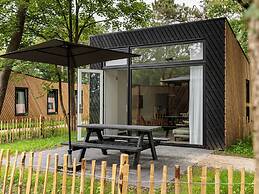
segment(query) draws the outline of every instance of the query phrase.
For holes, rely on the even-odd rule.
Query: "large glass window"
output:
[[[203,66],[192,66],[190,67],[178,67],[154,69],[137,69],[132,71],[132,123],[139,125],[151,125],[162,126],[161,130],[153,132],[155,136],[169,137],[171,142],[196,144],[201,145],[203,144]]]
[[[27,115],[28,113],[28,88],[15,88],[15,115]]]
[[[176,44],[159,46],[147,47],[140,47],[134,48],[132,49],[132,53],[142,55],[139,57],[135,57],[132,59],[132,63],[135,64],[158,64],[175,62],[184,61],[199,60],[203,60],[203,43],[201,42],[195,42],[197,43]]]
[[[47,98],[47,113],[50,114],[57,114],[58,112],[58,91],[57,89],[53,89],[53,90],[48,91]]]

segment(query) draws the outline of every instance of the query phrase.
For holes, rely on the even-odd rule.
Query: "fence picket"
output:
[[[149,194],[154,194],[154,163],[152,160],[150,163],[150,181]]]
[[[240,173],[241,179],[240,190],[240,194],[245,194],[245,169],[243,168],[241,168]]]
[[[187,168],[187,175],[188,189],[188,194],[192,194],[192,181],[193,183],[192,176],[193,176],[192,173],[192,168],[193,167],[189,166]]]
[[[50,154],[48,154],[47,157],[46,161],[46,165],[44,179],[43,194],[46,194],[47,187],[48,175],[49,168],[50,162]]]
[[[62,184],[62,194],[66,194],[66,190],[67,178],[67,174],[68,160],[68,155],[66,154],[64,154],[63,165],[63,169]]]
[[[232,194],[233,192],[233,167],[232,166],[228,166],[228,194]]]
[[[128,164],[129,158],[130,157],[126,154],[121,154],[120,159],[120,166],[119,173],[118,188],[118,194],[122,194],[123,192],[123,186],[124,188],[123,179],[124,173],[123,169],[126,164]]]
[[[42,155],[41,151],[38,155],[38,162],[37,166],[35,179],[34,190],[34,194],[37,194],[38,192],[38,186],[39,176],[41,168],[42,160]]]
[[[18,151],[16,151],[15,156],[13,163],[13,166],[11,174],[9,188],[9,192],[7,193],[12,194],[14,179],[16,167],[16,164],[18,156]]]
[[[19,168],[19,173],[18,188],[18,194],[21,194],[23,189],[23,178],[24,174],[25,162],[26,155],[25,152],[22,152],[20,163]]]
[[[76,175],[76,167],[77,163],[76,158],[74,158],[73,163],[73,168],[72,181],[71,190],[71,194],[75,194],[75,189]]]
[[[221,168],[217,167],[215,169],[215,194],[220,194],[220,169]]]
[[[28,171],[28,175],[26,187],[26,194],[30,194],[31,192],[31,184],[32,180],[33,166],[33,161],[34,153],[32,152],[30,152],[29,162]]]
[[[3,154],[4,150],[2,148],[0,151],[0,176],[1,176],[2,162],[3,158]]]
[[[95,176],[95,172],[96,160],[92,160],[91,173],[90,188],[90,194],[94,194],[94,186]]]
[[[8,149],[6,153],[6,165],[4,177],[2,189],[2,193],[4,194],[6,191],[7,180],[9,171],[10,161],[10,150]]]
[[[86,160],[84,157],[81,162],[81,172],[80,187],[80,194],[84,194],[84,190],[85,180],[86,166]]]
[[[115,194],[116,181],[117,169],[117,164],[113,164],[112,167],[112,175],[111,190],[111,194]]]
[[[141,194],[142,193],[142,189],[141,186],[142,188],[142,183],[141,170],[141,166],[139,163],[137,166],[137,194]]]
[[[168,171],[167,173],[168,170],[166,165],[164,165],[163,168],[163,173],[161,187],[161,194],[166,194],[167,192],[167,177]]]
[[[180,185],[180,166],[179,165],[175,165],[175,194],[180,194],[180,188],[181,190]]]
[[[101,167],[101,171],[100,186],[100,194],[104,194],[105,192],[105,187],[106,173],[107,162],[106,161],[102,161]]]
[[[207,182],[207,167],[205,166],[202,167],[201,183],[201,194],[206,194],[206,190],[207,190],[206,186]]]
[[[53,178],[53,183],[52,194],[56,194],[57,192],[57,177],[58,165],[58,161],[59,157],[58,159],[58,154],[55,154],[54,161],[55,159],[54,163],[54,167]]]

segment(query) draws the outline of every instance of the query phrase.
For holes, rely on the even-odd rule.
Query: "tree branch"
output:
[[[70,28],[68,24],[68,21],[66,15],[63,11],[63,8],[60,2],[60,0],[56,0],[59,6],[63,17],[65,21],[66,28],[67,28],[69,34]]]
[[[251,3],[250,1],[238,0],[234,0],[237,1],[243,8],[248,9]]]

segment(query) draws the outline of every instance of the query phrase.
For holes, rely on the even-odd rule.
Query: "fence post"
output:
[[[2,193],[4,194],[6,192],[6,188],[8,175],[10,162],[10,150],[8,149],[6,153],[6,165],[4,177],[2,189]]]
[[[68,159],[68,154],[64,154],[63,165],[63,169],[62,184],[62,194],[66,194],[66,190],[67,176]]]
[[[53,183],[52,194],[56,194],[57,190],[57,177],[58,165],[58,161],[59,157],[58,159],[58,154],[55,154],[55,158],[54,161],[55,159],[54,166],[53,181]]]
[[[233,192],[233,166],[229,165],[231,166],[228,166],[228,194],[232,194]]]
[[[84,189],[85,179],[86,165],[86,160],[84,157],[81,162],[81,173],[80,188],[80,194],[84,194]]]
[[[115,194],[116,179],[117,169],[117,164],[113,164],[112,167],[112,177],[111,190],[111,194]],[[92,183],[91,186],[92,188]],[[92,194],[94,193],[89,193]]]
[[[206,190],[208,189],[206,189],[207,177],[207,167],[205,166],[203,166],[202,169],[201,184],[201,194],[206,194]]]
[[[76,176],[76,169],[77,163],[76,158],[74,158],[73,163],[73,168],[72,181],[71,190],[71,194],[75,194],[75,190]]]
[[[192,194],[192,175],[193,177],[192,172],[192,168],[193,167],[189,166],[187,168],[187,177],[188,181],[187,179],[188,185],[188,194]]]
[[[34,194],[37,194],[38,192],[38,186],[39,176],[41,168],[42,159],[42,155],[41,151],[38,155],[38,161],[36,173],[35,179],[34,190]]]
[[[100,194],[104,194],[105,192],[105,186],[106,172],[107,162],[106,161],[102,161],[101,167],[101,171],[100,186]]]
[[[141,194],[142,192],[142,184],[141,177],[142,179],[141,174],[141,166],[139,163],[137,166],[137,194]]]
[[[180,194],[180,166],[179,165],[175,165],[175,194]]]
[[[166,194],[167,192],[167,177],[168,171],[167,173],[168,170],[166,165],[164,165],[163,168],[163,176],[161,186],[161,194]]]
[[[150,164],[150,183],[149,194],[154,194],[154,161],[151,161]]]
[[[240,190],[240,194],[245,194],[245,169],[243,168],[241,168],[240,173],[241,179]]]
[[[33,161],[34,153],[32,152],[30,152],[29,164],[28,169],[28,175],[26,187],[26,194],[30,194],[31,192],[31,184],[32,180],[33,166]]]
[[[1,149],[0,154],[0,177],[1,175],[2,164],[3,154],[3,149]]]
[[[91,169],[91,178],[90,182],[91,180],[90,185],[90,194],[94,194],[94,186],[95,176],[95,172],[96,160],[92,160]]]
[[[18,155],[18,151],[16,151],[15,158],[13,164],[13,168],[12,169],[10,181],[9,188],[9,194],[12,194],[14,179],[16,167],[16,164]]]
[[[221,168],[217,167],[215,169],[215,194],[220,194],[220,169]]]
[[[127,191],[127,186],[125,182],[124,183],[125,178],[127,175],[125,171],[125,165],[127,169],[128,163],[128,155],[126,154],[121,154],[120,161],[119,177],[118,186],[118,194],[125,194]]]
[[[20,163],[19,169],[19,173],[18,188],[18,194],[21,194],[22,192],[23,182],[23,178],[24,174],[22,173],[24,173],[25,163],[25,159],[26,155],[25,152],[22,152]]]

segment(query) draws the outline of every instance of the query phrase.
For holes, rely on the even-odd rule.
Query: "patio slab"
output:
[[[210,150],[200,149],[196,148],[192,148],[169,146],[157,146],[156,148],[158,157],[158,161],[154,161],[155,167],[155,186],[159,186],[162,179],[162,169],[163,165],[168,165],[168,179],[172,180],[174,176],[174,167],[176,164],[180,165],[182,174],[187,168],[187,166],[196,164],[204,159],[209,156],[213,152]],[[90,163],[92,160],[96,160],[96,178],[99,178],[100,174],[101,161],[107,161],[107,179],[111,178],[111,168],[112,164],[119,164],[120,158],[120,152],[116,151],[108,151],[108,155],[103,155],[100,149],[88,149],[85,156],[87,160],[87,169],[86,173],[90,175]],[[152,158],[150,150],[146,150],[141,153],[140,162],[142,169],[142,183],[144,187],[149,187],[149,172],[150,162]],[[53,170],[54,164],[54,155],[56,152],[59,156],[59,165],[63,164],[63,154],[67,154],[67,148],[68,147],[64,146],[49,150],[42,151],[43,157],[42,165],[42,169],[44,169],[46,165],[46,158],[49,153],[52,156],[50,166],[50,170]],[[131,165],[130,169],[129,184],[134,185],[136,184],[136,170]],[[34,163],[35,169],[37,164],[37,156],[39,152],[34,153],[35,158]],[[75,151],[77,152],[73,152],[73,157],[78,157],[79,151]],[[130,156],[129,160],[132,165],[133,157],[134,156]],[[27,154],[26,164],[27,166],[29,157]],[[20,161],[19,157],[17,161]]]

